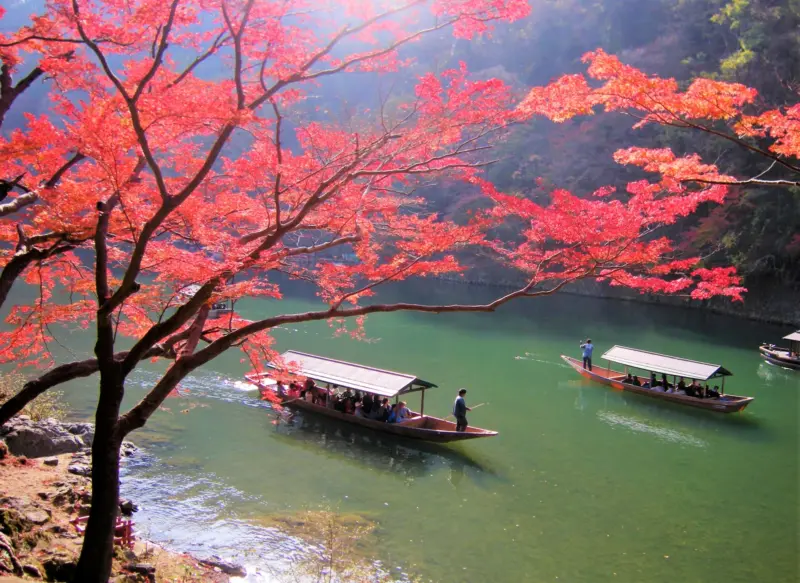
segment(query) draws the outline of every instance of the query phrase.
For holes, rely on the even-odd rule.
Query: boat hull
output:
[[[415,417],[401,423],[388,423],[344,413],[327,407],[314,404],[298,398],[284,401],[283,405],[336,419],[342,422],[372,429],[379,432],[407,438],[439,443],[444,443],[496,436],[498,432],[470,426],[466,431],[456,431],[456,424],[447,420],[425,415]],[[254,384],[262,391],[273,391],[270,387],[260,384],[257,380],[250,377],[246,377],[248,381]]]
[[[583,368],[582,361],[562,354],[561,358],[580,374],[586,378],[620,390],[634,393],[656,399],[716,412],[729,413],[741,411],[751,403],[754,398],[731,395],[726,395],[718,399],[700,399],[688,396],[655,391],[623,382],[626,377],[625,373],[608,369],[602,369],[595,366],[592,371]]]
[[[771,348],[767,345],[761,345],[759,350],[763,358],[768,362],[775,365],[796,370],[800,370],[800,359],[789,357],[789,350],[778,348]]]

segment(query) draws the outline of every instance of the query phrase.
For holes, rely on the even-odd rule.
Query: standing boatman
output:
[[[580,346],[583,350],[583,368],[592,371],[592,355],[594,347],[590,338],[585,341],[581,343]]]
[[[466,431],[468,424],[466,416],[466,412],[472,410],[466,406],[464,395],[468,392],[463,388],[459,390],[454,403],[453,414],[456,419],[456,430],[461,432]]]

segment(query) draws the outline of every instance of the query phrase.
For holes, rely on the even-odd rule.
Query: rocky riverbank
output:
[[[21,415],[0,428],[0,452],[0,580],[5,575],[48,581],[70,581],[82,544],[81,518],[89,515],[92,500],[90,447],[95,427],[86,423],[62,423],[52,419],[37,423]],[[116,583],[150,582],[217,583],[232,581],[230,575],[245,576],[243,568],[220,561],[201,561],[187,555],[169,552],[151,543],[134,538],[132,548],[117,546],[112,581]],[[120,515],[128,517],[137,510],[136,504],[128,500],[120,500]],[[123,459],[137,454],[137,447],[127,441],[122,448]]]

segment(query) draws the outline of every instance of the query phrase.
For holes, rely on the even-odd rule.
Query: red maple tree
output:
[[[88,583],[107,581],[111,566],[113,525],[119,490],[119,447],[125,435],[142,426],[184,377],[230,348],[242,349],[257,367],[275,357],[270,329],[289,323],[356,318],[356,333],[367,314],[405,310],[433,312],[491,311],[512,299],[550,294],[577,280],[594,278],[649,292],[740,298],[743,290],[731,269],[703,269],[696,258],[681,258],[658,230],[709,201],[723,201],[726,186],[699,182],[725,182],[712,166],[692,165],[694,184],[684,184],[675,158],[645,158],[662,176],[661,181],[629,184],[624,198],[603,187],[590,200],[554,190],[547,205],[499,192],[481,176],[490,147],[508,128],[532,114],[545,112],[556,118],[592,111],[592,92],[573,80],[517,104],[513,90],[497,80],[472,80],[465,67],[418,76],[412,92],[365,110],[347,122],[318,121],[307,100],[326,77],[358,73],[401,73],[410,60],[404,49],[425,35],[447,29],[460,39],[490,32],[492,21],[523,18],[530,8],[524,0],[349,1],[159,0],[52,0],[30,25],[0,38],[2,117],[36,79],[47,77],[52,116],[27,116],[26,124],[0,140],[0,177],[5,201],[0,206],[0,304],[19,277],[39,292],[29,303],[11,306],[8,330],[0,333],[0,361],[51,367],[0,408],[0,424],[40,393],[67,380],[99,373],[100,387],[93,452],[93,504],[75,580]],[[386,282],[464,272],[458,253],[480,247],[527,275],[527,284],[484,305],[382,304],[375,300],[376,289]],[[281,298],[275,272],[314,282],[326,308],[248,322],[235,314],[211,320],[210,307],[215,301],[252,297]],[[425,212],[425,200],[414,193],[419,183],[444,180],[460,184],[465,197],[484,196],[492,206],[459,224]],[[53,365],[48,349],[53,323],[95,328],[95,358]],[[155,356],[175,361],[143,399],[126,413],[120,410],[127,377],[143,359]],[[772,132],[780,148],[792,146],[783,120],[741,118],[751,132]],[[357,259],[347,264],[317,260],[317,254],[345,249]],[[512,241],[492,238],[493,228],[509,222],[521,227]],[[721,84],[705,88],[734,108],[741,103]],[[129,350],[117,350],[120,336],[131,338]],[[636,152],[626,151],[627,161],[637,162]]]

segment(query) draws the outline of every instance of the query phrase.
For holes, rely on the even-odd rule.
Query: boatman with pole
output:
[[[456,419],[456,431],[462,432],[466,431],[468,424],[466,416],[466,412],[472,410],[466,406],[464,395],[468,392],[463,388],[459,390],[454,403],[453,414]]]
[[[585,342],[581,342],[580,346],[583,350],[582,357],[583,355],[583,368],[592,371],[592,355],[594,347],[592,343],[591,339],[587,339]]]

